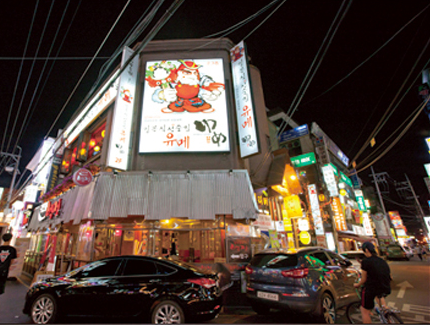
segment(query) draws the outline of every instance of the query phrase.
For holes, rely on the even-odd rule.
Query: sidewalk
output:
[[[0,324],[30,324],[31,322],[30,317],[21,313],[24,306],[26,292],[27,292],[30,281],[24,277],[20,277],[15,281],[7,281],[5,290],[5,294],[0,295]]]

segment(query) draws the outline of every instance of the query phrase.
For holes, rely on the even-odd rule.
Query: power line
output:
[[[78,57],[74,56],[76,57],[0,57],[0,60],[5,60],[9,61],[16,60],[44,60],[53,61],[72,60],[89,60],[93,59],[98,60],[102,60],[109,59],[109,57],[95,57],[97,58],[89,57]]]
[[[357,70],[366,63],[373,57],[388,44],[392,40],[419,16],[428,8],[430,7],[430,4],[429,4],[402,27],[389,39],[366,59],[363,61],[356,67],[344,77],[337,82],[332,86],[322,93],[314,98],[303,104],[306,105],[324,95],[330,91],[350,76]]]

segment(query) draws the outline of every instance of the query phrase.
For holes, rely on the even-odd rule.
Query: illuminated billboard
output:
[[[403,223],[398,211],[389,211],[388,213],[393,225],[395,229],[403,228]]]
[[[139,148],[139,153],[214,152],[230,152],[230,145],[223,61],[220,57],[212,59],[148,61],[146,66]]]

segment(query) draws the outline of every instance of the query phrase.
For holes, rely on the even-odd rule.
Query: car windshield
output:
[[[396,246],[391,246],[393,247],[388,247],[388,251],[389,250],[393,252],[400,252],[402,251],[400,247]]]
[[[251,266],[257,267],[278,268],[296,266],[298,261],[297,255],[293,254],[258,254],[250,261]]]

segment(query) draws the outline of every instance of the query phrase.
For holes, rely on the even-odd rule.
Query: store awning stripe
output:
[[[62,216],[64,223],[69,223],[67,222],[72,221],[74,216],[72,212],[75,204],[76,198],[78,194],[78,190],[77,188],[73,188],[65,193],[62,197],[63,197],[63,201]]]
[[[115,176],[111,173],[100,173],[97,179],[95,186],[92,203],[90,209],[91,219],[98,220],[106,220],[109,218],[111,207],[112,195],[115,182]]]
[[[190,218],[198,220],[214,220],[215,218],[214,199],[213,201],[214,193],[214,186],[216,183],[215,175],[205,174],[192,174],[191,203],[192,201],[191,208],[192,210]]]
[[[92,183],[86,186],[78,188],[78,194],[77,194],[73,210],[72,209],[72,214],[74,217],[73,224],[80,224],[81,221],[88,218],[89,213],[92,200],[93,196],[94,187],[96,186],[94,180]]]

